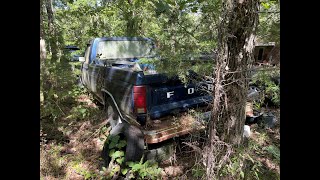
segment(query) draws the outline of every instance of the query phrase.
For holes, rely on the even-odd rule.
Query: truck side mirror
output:
[[[79,61],[81,62],[85,62],[85,58],[83,57],[79,57]]]

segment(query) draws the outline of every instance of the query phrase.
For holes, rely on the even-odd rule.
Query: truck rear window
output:
[[[102,41],[98,43],[97,52],[98,57],[99,55],[99,59],[112,59],[129,58],[133,58],[150,57],[154,56],[153,47],[153,45],[151,41],[131,40],[132,41],[126,40],[122,41]]]

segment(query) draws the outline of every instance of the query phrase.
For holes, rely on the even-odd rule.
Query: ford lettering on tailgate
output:
[[[203,95],[205,95],[205,91],[202,91],[200,87],[195,87],[194,85],[190,85],[186,87],[183,85],[179,85],[181,86],[175,86],[157,87],[152,88],[151,90],[152,104],[156,104],[158,105],[167,103],[171,102],[175,102],[183,100],[189,99]],[[208,85],[207,84],[205,90],[212,89],[212,85]]]

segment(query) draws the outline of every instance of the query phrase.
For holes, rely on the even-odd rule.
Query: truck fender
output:
[[[120,123],[111,129],[110,134],[110,136],[115,136],[123,132],[124,132],[124,130],[129,126],[126,122],[124,123]]]
[[[110,92],[104,89],[100,90],[105,93],[106,93],[105,99],[107,95],[108,96],[111,98],[111,99],[113,103],[113,104],[117,111],[121,119],[121,120],[125,120],[126,121],[123,117],[122,113],[121,113],[119,108],[114,98]]]

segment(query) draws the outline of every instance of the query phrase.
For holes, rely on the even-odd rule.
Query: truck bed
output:
[[[205,108],[202,108],[200,114],[196,115],[191,115],[191,114],[187,112],[181,113],[176,116],[168,116],[158,119],[149,121],[145,127],[144,127],[143,131],[145,135],[145,139],[146,143],[150,144],[157,143],[164,141],[171,138],[176,137],[187,134],[192,132],[201,130],[205,129],[206,125],[206,121],[207,122],[210,120],[211,116],[211,111],[209,111]]]

